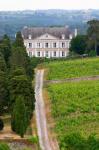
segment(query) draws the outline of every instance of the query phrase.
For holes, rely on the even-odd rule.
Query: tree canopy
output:
[[[85,53],[87,44],[86,43],[87,38],[86,37],[85,35],[79,35],[77,36],[71,40],[70,49],[70,51],[74,51],[75,53],[80,54],[80,55]]]

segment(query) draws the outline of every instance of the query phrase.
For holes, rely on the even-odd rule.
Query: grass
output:
[[[80,59],[72,60],[62,61],[58,61],[46,63],[44,64],[47,69],[48,67],[48,72],[47,79],[50,80],[60,79],[71,78],[79,77],[92,76],[99,75],[99,59],[98,57],[96,58],[88,58]]]
[[[84,137],[86,140],[90,135],[95,134],[96,134],[97,137],[99,137],[99,80],[95,80],[97,81],[87,81],[73,82],[61,84],[53,84],[48,86],[48,91],[50,98],[51,102],[51,106],[52,114],[54,118],[56,123],[55,130],[58,136],[59,141],[60,145],[64,145],[65,144],[65,140],[64,142],[62,141],[61,143],[61,138],[64,137],[65,137],[73,133],[73,132],[78,133]]]

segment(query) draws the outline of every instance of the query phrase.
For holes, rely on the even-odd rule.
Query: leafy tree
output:
[[[24,97],[21,95],[17,95],[17,99],[16,97],[15,103],[13,109],[12,116],[12,120],[11,124],[12,126],[12,130],[13,130],[17,133],[23,138],[27,128],[28,124],[28,117],[26,107],[24,101]]]
[[[7,83],[6,76],[4,72],[0,71],[0,113],[1,115],[4,111],[4,108],[8,103],[7,99],[8,101],[8,94],[7,87]]]
[[[2,42],[0,44],[0,53],[1,51],[3,55],[6,63],[8,67],[9,65],[9,58],[11,54],[11,43],[9,37],[6,35],[4,35]]]
[[[87,39],[85,35],[80,35],[76,36],[76,37],[72,39],[70,46],[70,51],[72,51],[78,54],[80,54],[80,55],[85,53],[87,44],[86,43],[86,39]]]
[[[24,43],[20,30],[18,33],[17,31],[16,38],[16,39],[14,43],[13,42],[14,47],[24,47]]]
[[[87,32],[88,36],[88,48],[92,50],[94,49],[98,55],[99,53],[99,20],[90,20],[92,21],[88,21],[88,28]]]
[[[0,70],[4,72],[6,72],[6,71],[7,67],[6,69],[6,64],[2,53],[0,53]]]
[[[3,120],[1,118],[0,120],[0,130],[3,130],[4,126]]]
[[[7,105],[8,101],[7,103],[8,97],[7,83],[6,70],[6,66],[5,61],[2,54],[0,52],[0,113],[1,115],[4,111],[4,107]]]

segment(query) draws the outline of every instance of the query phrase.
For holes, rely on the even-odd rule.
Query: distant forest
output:
[[[92,19],[99,19],[99,10],[93,10],[89,9],[91,10],[46,10],[26,11],[4,12],[1,11],[0,14],[0,37],[1,37],[5,34],[9,35],[12,39],[15,37],[15,33],[20,30],[25,26],[30,26],[28,27],[35,26],[52,26],[50,27],[57,26],[70,26],[71,29],[78,28],[79,33],[85,34],[86,33],[87,25],[87,21],[91,20]]]

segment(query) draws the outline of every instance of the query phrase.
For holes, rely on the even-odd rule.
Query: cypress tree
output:
[[[18,134],[23,138],[27,128],[28,124],[28,117],[26,109],[24,102],[24,97],[22,95],[18,95],[15,101],[15,102],[12,113],[12,120],[11,124],[12,126],[12,130],[16,132]]]

